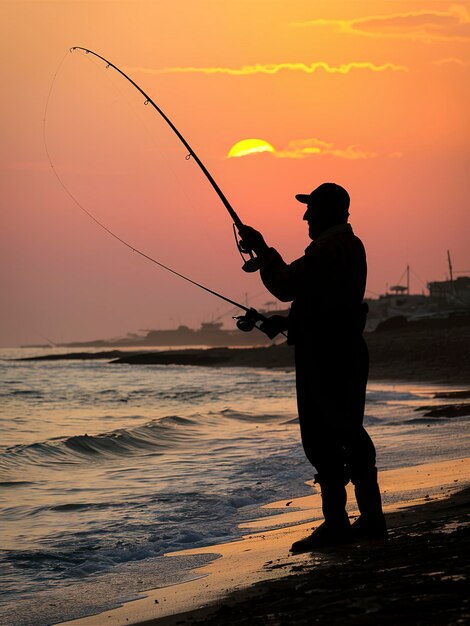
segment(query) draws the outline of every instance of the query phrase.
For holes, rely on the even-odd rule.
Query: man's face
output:
[[[331,226],[327,210],[317,203],[315,205],[311,204],[307,204],[307,209],[302,219],[308,222],[308,231],[309,237],[313,240],[317,238],[322,232]]]

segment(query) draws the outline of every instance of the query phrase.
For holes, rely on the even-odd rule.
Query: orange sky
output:
[[[78,200],[111,228],[145,252],[236,300],[260,293],[253,305],[272,299],[261,289],[258,275],[244,275],[233,241],[229,216],[193,162],[184,161],[185,151],[132,87],[101,64],[68,49],[76,44],[95,50],[129,73],[162,107],[204,161],[244,222],[260,228],[288,261],[300,255],[308,242],[301,206],[293,199],[295,193],[308,192],[326,180],[347,186],[351,196],[351,223],[368,248],[370,292],[384,292],[386,283],[395,284],[408,262],[423,281],[446,278],[446,251],[450,248],[455,270],[470,270],[469,205],[465,184],[469,160],[470,2],[398,1],[195,0],[99,2],[0,2],[2,97],[0,161],[2,318],[0,324],[0,346],[42,342],[41,334],[56,342],[117,336],[143,328],[172,327],[181,322],[195,327],[226,308],[221,302],[138,258],[101,231],[74,205],[53,176],[42,141],[44,109],[53,74],[66,54],[55,84],[47,116],[47,141],[56,170]],[[276,152],[227,159],[227,153],[237,141],[255,137],[269,142]],[[415,278],[411,289],[421,291],[423,287]]]

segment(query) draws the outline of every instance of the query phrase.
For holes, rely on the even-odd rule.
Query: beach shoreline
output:
[[[469,608],[464,590],[468,565],[458,557],[468,551],[468,530],[465,519],[470,511],[468,480],[470,473],[470,457],[453,460],[385,471],[380,474],[381,488],[386,497],[385,509],[390,531],[389,542],[348,546],[313,554],[289,555],[289,547],[293,541],[308,533],[321,517],[319,493],[291,501],[287,500],[267,505],[290,517],[291,526],[264,532],[262,519],[243,525],[252,532],[238,541],[173,554],[221,554],[219,558],[197,571],[201,577],[193,581],[148,591],[145,598],[131,602],[111,611],[64,623],[77,626],[90,626],[136,624],[148,626],[175,626],[179,624],[205,624],[213,626],[227,624],[312,624],[312,606],[318,623],[344,623],[345,618],[357,624],[397,623],[414,624],[456,624]],[[441,607],[439,618],[435,613],[437,604]],[[357,515],[357,511],[351,508],[350,517]],[[350,502],[353,490],[348,486]]]
[[[417,321],[401,327],[364,334],[370,355],[370,366],[369,379],[375,381],[426,382],[440,384],[470,386],[470,324],[450,325],[443,327]],[[114,365],[177,365],[211,367],[259,367],[273,369],[290,369],[294,367],[294,348],[284,343],[267,347],[238,347],[192,348],[152,351],[151,347],[122,350],[77,351],[43,354],[28,357],[23,360],[105,360]]]

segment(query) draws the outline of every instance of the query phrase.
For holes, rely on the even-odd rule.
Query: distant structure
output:
[[[406,283],[402,286],[401,281],[387,289],[386,293],[374,298],[366,298],[369,309],[365,332],[372,332],[382,323],[395,318],[398,324],[400,319],[409,321],[470,315],[470,276],[461,276],[455,279],[449,252],[448,251],[449,280],[428,282],[426,288],[428,293],[410,294],[410,268],[408,264],[401,278],[406,277]],[[267,336],[257,330],[247,333],[241,332],[237,329],[224,329],[221,320],[226,314],[222,314],[209,322],[203,322],[197,330],[184,325],[171,329],[147,329],[118,338],[56,344],[61,347],[99,348],[142,347],[199,346],[223,347],[236,346],[266,346],[273,343]],[[290,308],[278,308],[278,303],[269,300],[259,312],[267,316],[275,314],[287,316]],[[49,347],[46,345],[34,345],[25,347]],[[237,310],[233,309],[231,315]]]
[[[470,307],[470,277],[462,276],[454,280],[442,281],[436,281],[428,283],[428,288],[430,293],[430,297],[441,303],[442,307],[447,308],[450,306],[463,306]]]
[[[470,276],[461,276],[454,280],[450,253],[448,252],[448,260],[450,280],[427,282],[427,294],[410,294],[410,266],[406,266],[406,285],[397,284],[389,288],[390,293],[380,295],[376,298],[366,298],[369,307],[369,313],[366,330],[373,331],[380,323],[395,317],[401,317],[407,320],[416,320],[434,318],[444,318],[470,314]]]

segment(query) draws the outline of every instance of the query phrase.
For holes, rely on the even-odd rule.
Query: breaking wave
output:
[[[131,429],[119,429],[106,433],[91,435],[86,434],[73,436],[66,438],[57,438],[42,442],[25,445],[17,445],[6,449],[0,456],[0,466],[14,465],[24,463],[44,464],[65,463],[79,463],[84,460],[106,458],[134,454],[154,454],[163,453],[166,449],[176,446],[181,440],[190,436],[189,430],[197,424],[194,419],[177,416],[169,416],[162,419],[152,421]]]
[[[17,445],[4,449],[0,455],[0,469],[25,464],[32,464],[41,466],[59,464],[75,464],[132,455],[158,455],[176,447],[197,436],[197,432],[210,421],[219,424],[221,419],[226,419],[247,422],[280,422],[286,417],[274,414],[259,415],[226,409],[220,412],[210,412],[206,415],[197,414],[190,417],[183,417],[174,415],[150,421],[134,428],[124,428],[94,435],[83,434],[64,438],[56,438],[41,442],[24,445]]]

